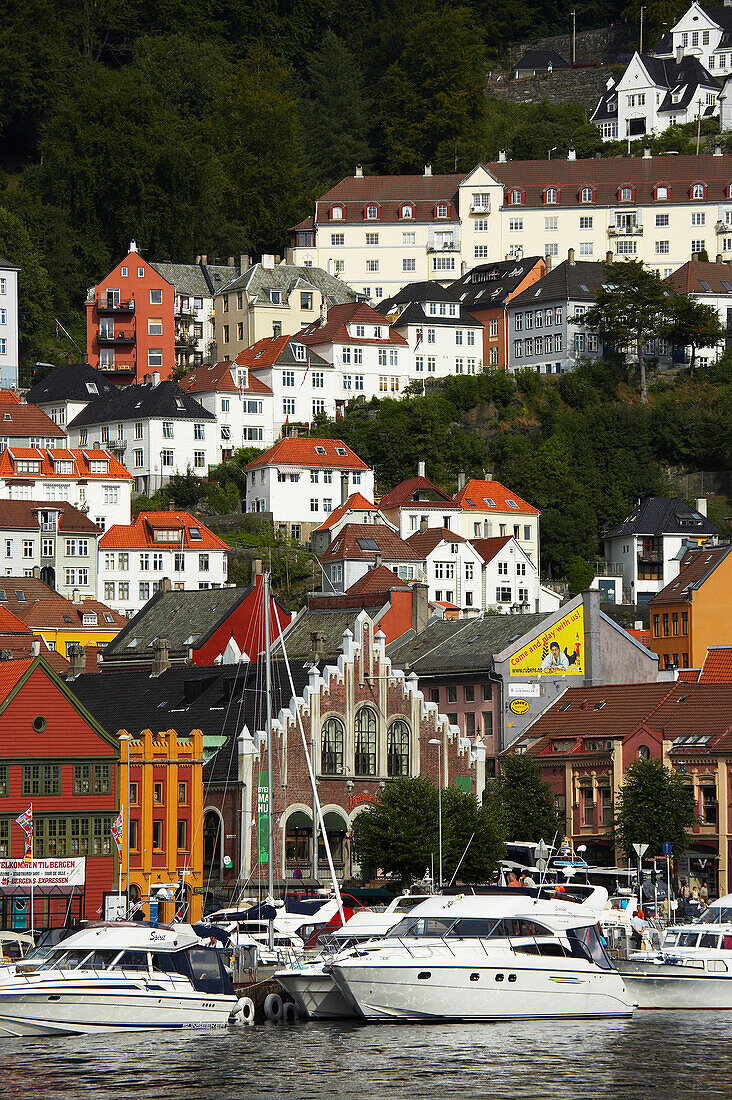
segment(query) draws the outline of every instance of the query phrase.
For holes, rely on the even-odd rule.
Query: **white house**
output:
[[[392,329],[406,340],[410,353],[408,363],[412,379],[419,381],[436,377],[479,373],[483,363],[483,325],[464,308],[452,288],[445,288],[436,282],[410,283],[396,295],[381,302],[377,310],[390,320]]]
[[[1,389],[0,394],[0,448],[63,447],[66,443],[66,432],[38,407],[24,403],[14,390]]]
[[[27,393],[25,399],[28,405],[38,407],[65,433],[66,427],[89,403],[102,397],[111,399],[118,391],[117,387],[102,373],[90,365],[85,357],[81,363],[72,363],[69,358],[65,365],[54,369],[45,377],[34,384]]]
[[[728,335],[714,347],[701,347],[696,349],[695,365],[702,366],[714,362],[729,343],[732,336],[732,267],[728,263],[689,261],[665,280],[666,284],[678,293],[688,295],[700,302],[713,308],[717,312],[720,324]],[[690,349],[686,348],[686,357],[690,359]]]
[[[561,605],[561,596],[541,585],[538,568],[513,536],[499,536],[471,540],[471,544],[480,556],[482,567],[482,586],[481,597],[483,610],[493,609],[503,612],[552,612]]]
[[[281,440],[246,466],[246,512],[268,513],[276,532],[299,541],[307,541],[311,533],[343,498],[344,479],[347,479],[347,493],[360,492],[372,500],[374,492],[374,472],[342,440],[290,437]]]
[[[155,373],[151,381],[117,390],[109,397],[100,397],[88,405],[66,426],[70,445],[83,449],[91,446],[108,448],[124,460],[133,478],[135,491],[151,494],[164,485],[172,474],[184,474],[190,470],[202,477],[207,476],[209,467],[220,460],[219,440],[221,429],[213,415],[172,381],[161,381]]]
[[[342,529],[349,523],[358,525],[383,524],[396,531],[396,527],[388,521],[379,507],[357,491],[348,495],[344,502],[327,515],[319,526],[312,531],[311,544],[314,553],[319,554],[323,553]],[[344,481],[343,492],[347,492],[347,475],[343,475]]]
[[[19,372],[18,283],[19,267],[0,257],[0,383],[1,387],[17,388]]]
[[[320,559],[323,576],[321,586],[323,593],[344,593],[374,567],[385,566],[402,580],[426,583],[427,577],[425,556],[421,549],[412,546],[398,535],[390,525],[348,523],[340,530]]]
[[[0,500],[35,501],[46,503],[68,502],[85,514],[102,530],[113,523],[130,523],[132,476],[108,450],[97,447],[79,448],[5,448],[0,455]]]
[[[447,493],[425,477],[425,463],[421,460],[418,464],[418,475],[401,482],[380,499],[379,508],[387,519],[398,531],[401,537],[405,539],[416,532],[429,528],[447,529],[459,532],[459,519],[462,507]]]
[[[659,592],[678,575],[682,558],[690,543],[700,545],[717,534],[717,527],[706,518],[706,500],[698,500],[696,509],[679,498],[660,498],[652,497],[640,502],[626,518],[603,536],[605,562],[618,574],[623,574],[624,601],[635,604],[646,604],[653,595]]]
[[[430,601],[459,608],[461,616],[477,615],[484,609],[482,575],[483,562],[479,551],[468,541],[461,536],[444,528],[431,527],[413,534],[406,540],[409,547],[425,561],[426,582]]]
[[[711,73],[718,76],[732,73],[732,9],[726,1],[724,6],[706,9],[694,0],[688,9],[662,38],[654,51],[654,55],[659,58],[686,56],[694,57]]]
[[[283,335],[276,337],[266,337],[240,352],[235,361],[235,368],[249,371],[249,377],[271,392],[269,432],[272,441],[278,439],[287,424],[311,424],[316,416],[323,414],[332,419],[345,407],[342,380],[333,365],[292,336]]]
[[[99,542],[98,598],[118,612],[129,617],[136,613],[160,587],[164,577],[169,580],[173,589],[196,589],[219,588],[227,583],[228,545],[188,512],[142,512],[132,524],[111,526],[104,534]],[[134,638],[128,642],[128,648],[134,648]]]
[[[486,480],[471,479],[458,492],[455,499],[461,510],[456,530],[465,537],[471,539],[489,539],[495,537],[513,537],[536,568],[540,563],[540,511],[491,477]]]
[[[235,449],[245,446],[269,447],[274,441],[274,396],[272,390],[245,365],[228,361],[216,363],[203,363],[185,375],[180,382],[181,389],[216,418],[218,429],[217,433],[218,462],[230,458]]]
[[[97,549],[102,532],[87,516],[66,502],[49,504],[43,501],[2,499],[0,503],[0,569],[4,576],[14,577],[38,575],[43,582],[68,598],[77,593],[82,599],[96,597],[97,571]]]

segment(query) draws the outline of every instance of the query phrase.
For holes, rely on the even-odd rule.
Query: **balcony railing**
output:
[[[442,252],[455,252],[459,251],[459,243],[455,238],[443,241],[437,241],[433,240],[428,243],[427,248],[427,253]]]
[[[476,214],[489,214],[491,209],[490,201],[483,202],[472,202],[470,208],[470,212]]]
[[[641,548],[638,550],[637,557],[639,562],[661,563],[663,559],[662,551],[658,550],[649,550]]]
[[[136,343],[136,338],[134,334],[130,334],[114,333],[99,331],[97,335],[97,341],[100,346],[132,346]]]
[[[597,559],[592,564],[596,576],[624,576],[625,570],[624,563],[618,562],[609,562]]]
[[[127,441],[124,439],[115,439],[108,444],[109,448],[111,451],[123,454],[126,450],[127,446]]]
[[[136,369],[135,364],[131,362],[108,364],[103,364],[100,359],[97,369],[105,373],[115,373],[126,372],[135,373]]]
[[[727,223],[729,222],[718,220],[715,227],[715,232],[718,234],[732,234],[732,223]]]
[[[643,226],[636,224],[624,224],[622,225],[615,225],[608,227],[608,236],[613,237],[643,236]]]
[[[95,305],[98,312],[120,314],[134,314],[135,310],[135,303],[134,299],[124,300],[116,300],[103,294],[95,299]]]

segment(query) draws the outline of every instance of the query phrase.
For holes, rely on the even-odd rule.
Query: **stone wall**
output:
[[[594,68],[584,68],[572,70],[562,70],[518,81],[511,79],[504,74],[491,74],[487,86],[487,95],[514,103],[532,103],[545,101],[554,104],[577,103],[589,110],[594,108],[605,90],[607,81],[611,75],[611,70],[606,65]]]
[[[576,63],[581,64],[613,63],[617,58],[619,53],[631,50],[635,28],[624,23],[577,32],[576,37]],[[528,49],[547,49],[554,50],[571,63],[572,34],[569,33],[524,41],[508,47],[502,52],[507,62],[512,68]]]

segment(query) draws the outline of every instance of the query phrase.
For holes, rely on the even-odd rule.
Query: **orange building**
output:
[[[125,730],[120,730],[120,775],[119,779],[120,803],[124,808],[122,867],[122,889],[127,886],[126,845],[128,768],[129,772],[130,866],[130,900],[146,905],[160,890],[168,891],[174,900],[161,901],[159,918],[169,920],[184,907],[185,919],[193,923],[202,916],[203,871],[202,782],[203,744],[201,731],[194,728],[187,737],[170,730],[154,734],[146,728],[139,737],[130,738]]]
[[[649,601],[651,631],[650,648],[659,655],[661,668],[699,668],[703,664],[709,647],[723,645],[730,641],[730,622],[732,618],[732,545],[713,546],[708,543],[688,550],[683,558],[679,575]]]
[[[483,367],[506,369],[508,360],[508,344],[507,305],[512,299],[543,277],[546,272],[546,261],[540,256],[512,259],[473,267],[451,286],[452,293],[459,300],[466,311],[483,325]]]
[[[87,351],[90,364],[108,375],[113,382],[123,385],[142,382],[155,372],[164,380],[171,377],[175,366],[175,321],[174,316],[175,288],[152,265],[143,260],[133,240],[128,255],[96,286],[92,288],[86,303],[87,315]]]

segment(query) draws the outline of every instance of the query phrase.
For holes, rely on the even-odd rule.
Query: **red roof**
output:
[[[29,626],[7,608],[0,605],[0,632],[5,635],[16,635],[14,634],[28,635],[33,633]]]
[[[323,522],[314,531],[324,531],[329,529],[333,526],[350,511],[379,511],[377,505],[367,499],[359,492],[355,492],[349,496],[345,502],[330,513]]]
[[[406,541],[423,559],[443,542],[468,542],[463,537],[446,528],[431,527],[424,530],[415,532],[408,537]]]
[[[59,531],[81,533],[91,535],[100,535],[100,529],[81,511],[67,502],[0,500],[0,528],[31,530],[40,530],[39,510],[61,512],[58,522]]]
[[[378,554],[390,561],[424,561],[424,555],[417,552],[390,527],[382,524],[349,524],[345,525],[322,556],[321,561],[348,559],[348,560],[372,560]],[[363,541],[372,540],[377,546],[368,549],[359,544],[359,540]]]
[[[8,389],[0,389],[0,404],[4,405],[9,404],[20,404],[20,398],[16,392]]]
[[[389,492],[380,499],[379,506],[382,510],[397,508],[418,503],[421,507],[454,510],[458,507],[448,494],[426,478],[421,476],[417,476],[403,480]],[[420,499],[420,494],[430,493],[435,499]]]
[[[43,637],[29,630],[26,634],[7,633],[0,633],[0,650],[5,650],[13,654],[9,660],[14,662],[33,657],[34,643],[38,643],[39,652],[55,671],[62,675],[69,669],[69,661],[58,651],[48,646]],[[86,671],[97,671],[96,664],[96,647],[87,647],[87,666]],[[92,665],[89,660],[89,650],[93,650],[94,661]]]
[[[732,682],[720,683],[714,682],[700,683],[677,682],[659,707],[654,712],[648,723],[649,727],[662,732],[664,739],[674,741],[683,737],[685,742],[672,745],[672,753],[707,753],[719,750],[726,752],[732,751]],[[696,738],[694,742],[689,741],[690,736]]]
[[[511,540],[512,536],[501,536],[488,538],[471,540],[472,544],[478,552],[485,563],[490,562]]]
[[[97,617],[97,628],[107,631],[115,628],[120,631],[130,621],[100,601],[88,599],[75,603],[70,599],[58,595],[49,598],[37,600],[18,613],[24,624],[37,630],[52,629],[69,629],[82,626],[86,630],[92,628],[87,624],[83,624],[83,616],[94,613]]]
[[[708,683],[715,682],[732,683],[732,646],[716,646],[708,648],[699,678],[699,683]]]
[[[275,337],[264,337],[251,346],[241,351],[235,360],[236,364],[256,369],[274,365],[292,337],[288,335]]]
[[[4,398],[0,403],[2,407],[0,414],[0,436],[15,437],[53,437],[64,439],[65,433],[47,414],[35,405],[16,403]],[[12,391],[0,391],[10,395]]]
[[[100,549],[169,549],[173,546],[182,550],[229,550],[229,546],[192,515],[184,511],[176,512],[141,512],[132,525],[114,525],[105,532],[99,543]],[[181,532],[168,542],[154,541],[152,532],[157,529],[168,530],[172,532]],[[191,538],[191,529],[200,532],[200,538]]]
[[[230,392],[240,392],[231,371],[235,365],[229,359],[215,364],[202,364],[186,373],[179,383],[180,387],[187,393]],[[256,377],[247,372],[247,385],[241,387],[242,394],[271,394],[272,390]]]
[[[33,662],[33,658],[24,658],[26,659],[5,661],[0,662],[0,702],[3,702],[25,673],[30,667]]]
[[[383,315],[362,301],[330,306],[325,324],[318,320],[301,330],[293,339],[307,346],[317,346],[334,343],[408,346],[408,341],[390,328]],[[378,326],[387,333],[381,338],[371,336],[356,336],[348,331],[347,325],[358,323],[368,326]]]
[[[365,470],[370,468],[342,440],[305,437],[289,437],[279,441],[272,447],[251,461],[244,469],[250,469],[262,466],[296,466],[338,468]]]
[[[400,220],[400,208],[406,202],[414,207],[412,218],[406,219],[406,223],[436,221],[440,224],[449,224],[450,219],[436,219],[434,209],[437,203],[449,203],[451,219],[457,221],[458,187],[466,176],[459,174],[444,175],[411,175],[346,177],[317,200],[314,219],[317,224],[330,224],[336,229],[339,223],[330,219],[329,214],[333,205],[344,206],[344,216],[339,222],[355,223],[378,227],[378,222],[396,222]],[[376,221],[365,220],[364,207],[374,203],[378,205],[380,218]],[[313,219],[309,217],[294,229],[312,229]]]
[[[647,648],[650,646],[651,638],[651,632],[649,629],[625,628],[627,633],[642,645]]]
[[[682,682],[697,683],[699,679],[701,671],[700,669],[679,669],[677,675],[677,681]]]
[[[732,271],[729,264],[725,263],[694,261],[688,261],[664,280],[665,284],[682,294],[706,295],[711,294],[726,296],[732,296]]]
[[[381,565],[368,571],[347,590],[347,595],[352,596],[375,592],[386,592],[392,589],[409,589],[410,585],[385,566]]]
[[[14,448],[5,448],[0,455],[0,477],[5,479],[18,478],[25,480],[40,477],[60,477],[76,479],[133,480],[133,475],[107,450],[90,448],[76,449],[56,448],[52,449],[40,448]],[[15,468],[15,460],[41,460],[41,468],[39,473],[18,473]],[[74,468],[71,474],[59,474],[53,466],[56,460],[73,460]],[[106,473],[91,473],[91,461],[106,461],[108,465]]]
[[[461,491],[457,493],[454,499],[463,509],[469,511],[515,513],[520,514],[540,515],[539,510],[529,504],[516,494],[495,480],[487,480],[471,479]],[[516,508],[509,505],[508,500],[515,502]]]

